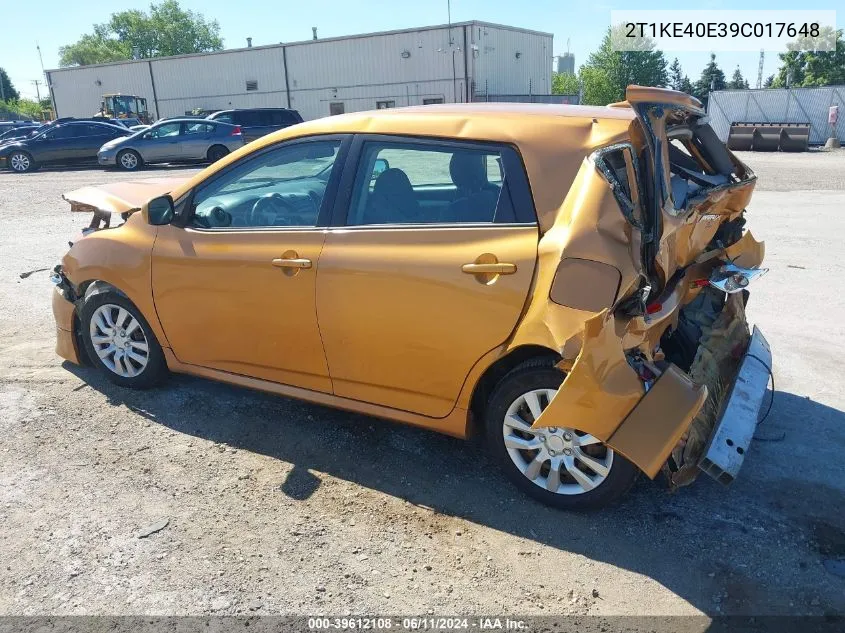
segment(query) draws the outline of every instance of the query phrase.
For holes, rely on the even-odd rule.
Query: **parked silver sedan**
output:
[[[240,126],[219,122],[193,118],[164,120],[128,137],[116,139],[103,145],[98,152],[98,161],[100,165],[111,166],[115,165],[126,170],[134,170],[146,163],[201,161],[214,162],[243,145],[244,141]]]

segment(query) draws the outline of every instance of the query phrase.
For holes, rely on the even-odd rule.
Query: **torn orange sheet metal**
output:
[[[626,359],[615,319],[606,310],[585,323],[583,347],[563,384],[547,407],[531,427],[574,426],[597,437],[619,452],[652,478],[656,475],[707,399],[707,387],[696,384],[676,366],[670,365],[647,392],[644,385]]]
[[[674,365],[670,365],[607,441],[608,446],[619,452],[652,479],[656,476],[704,404],[708,394],[707,387],[695,384],[684,372]]]
[[[726,248],[715,249],[701,253],[695,260],[696,264],[701,264],[713,262],[714,266],[719,264],[719,260],[724,260],[746,268],[755,268],[760,266],[765,256],[765,242],[760,242],[755,239],[750,231],[746,231],[740,239]]]
[[[153,178],[143,180],[115,183],[99,186],[87,186],[64,194],[63,199],[70,203],[72,212],[117,213],[131,213],[138,210],[148,201],[158,196],[166,194],[185,182],[188,178]]]
[[[606,442],[645,393],[643,384],[628,363],[621,346],[621,336],[616,330],[616,322],[607,309],[585,322],[581,350],[563,384],[547,407],[534,423],[532,428],[563,426],[576,427]]]

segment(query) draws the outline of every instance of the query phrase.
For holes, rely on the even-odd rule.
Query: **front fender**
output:
[[[157,316],[153,300],[151,281],[151,254],[158,228],[146,223],[140,214],[133,214],[120,227],[93,232],[75,242],[61,262],[63,273],[76,288],[95,281],[106,282],[123,292],[138,308],[149,323],[161,346],[170,347]]]

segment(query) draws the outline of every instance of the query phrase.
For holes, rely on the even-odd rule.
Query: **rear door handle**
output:
[[[276,267],[284,268],[307,269],[311,269],[312,263],[310,259],[302,258],[277,258],[272,260],[272,265]]]
[[[506,275],[515,273],[517,269],[516,265],[512,263],[503,263],[474,263],[464,264],[462,267],[462,272],[469,274],[499,274]]]

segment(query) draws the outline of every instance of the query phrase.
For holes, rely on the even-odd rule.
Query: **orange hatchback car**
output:
[[[652,478],[662,471],[671,486],[687,485],[701,470],[726,483],[735,477],[749,445],[772,363],[763,334],[749,331],[744,312],[750,281],[762,274],[763,246],[744,229],[745,212],[756,178],[716,137],[698,100],[678,92],[631,86],[625,102],[606,107],[488,104],[427,106],[343,115],[296,125],[241,148],[188,180],[154,179],[81,189],[64,195],[74,211],[94,212],[94,219],[53,272],[59,355],[75,363],[91,363],[122,387],[150,387],[171,372],[183,372],[404,422],[460,437],[484,433],[494,457],[517,486],[546,503],[568,508],[595,507],[619,497],[641,471]]]

